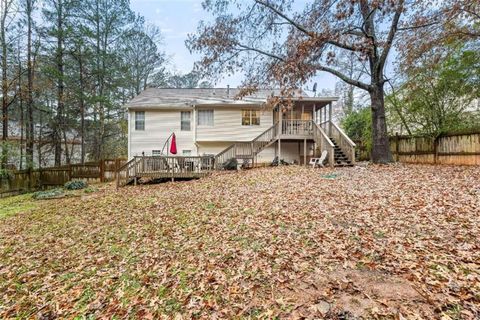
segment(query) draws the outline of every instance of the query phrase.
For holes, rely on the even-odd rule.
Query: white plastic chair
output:
[[[328,153],[325,149],[322,153],[320,158],[312,158],[309,163],[314,169],[318,164],[318,166],[323,167],[324,167],[324,164],[323,164],[328,154]]]

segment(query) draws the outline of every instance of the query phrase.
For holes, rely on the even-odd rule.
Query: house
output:
[[[267,106],[267,99],[274,97],[283,102],[279,90],[259,90],[255,93],[241,99],[236,99],[239,89],[224,88],[194,89],[171,89],[149,88],[141,93],[127,104],[128,114],[128,156],[130,160],[143,158],[143,165],[156,157],[166,157],[162,161],[173,155],[168,153],[171,135],[175,132],[177,151],[176,157],[214,157],[215,168],[219,168],[226,160],[233,158],[250,164],[271,163],[276,157],[290,163],[304,164],[323,151],[327,151],[329,165],[352,165],[354,161],[354,145],[338,126],[331,121],[333,105],[337,97],[310,97],[302,91],[284,103],[279,103],[274,107]],[[172,171],[180,165],[173,165]]]
[[[27,167],[26,150],[26,139],[25,126],[19,121],[14,119],[10,119],[8,125],[8,135],[7,142],[9,150],[8,164],[10,168],[17,170],[25,169]],[[55,164],[54,148],[50,140],[47,136],[49,129],[47,125],[36,124],[34,127],[34,134],[35,138],[33,148],[33,167],[38,168],[53,167]],[[67,159],[66,155],[68,151],[68,157],[71,163],[79,163],[81,159],[81,141],[79,137],[79,133],[75,130],[71,129],[66,132],[67,142],[63,138],[61,146],[62,150],[61,159],[62,163],[66,163]],[[3,126],[0,122],[0,132]]]

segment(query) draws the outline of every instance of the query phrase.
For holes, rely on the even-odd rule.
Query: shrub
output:
[[[64,188],[68,190],[77,190],[86,188],[88,186],[87,182],[80,180],[72,180],[74,181],[69,181],[65,183]]]
[[[58,188],[57,189],[53,189],[45,191],[41,191],[35,192],[32,196],[33,199],[40,200],[56,198],[60,197],[64,195],[64,191],[62,189]]]
[[[226,170],[237,170],[238,166],[238,162],[237,159],[233,158],[232,158],[223,163],[223,169]]]

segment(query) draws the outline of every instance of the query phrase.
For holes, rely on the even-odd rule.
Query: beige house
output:
[[[270,163],[276,157],[291,163],[303,164],[315,155],[315,147],[311,122],[323,125],[329,132],[330,128],[329,122],[336,97],[308,97],[303,91],[298,97],[294,97],[294,106],[279,112],[282,107],[270,108],[266,106],[267,98],[276,95],[279,91],[263,90],[240,100],[235,99],[238,89],[221,88],[211,89],[163,89],[151,88],[144,91],[127,104],[128,111],[128,153],[130,159],[136,156],[151,156],[168,155],[169,136],[175,132],[178,156],[216,155],[232,145],[250,142],[276,124],[283,129],[277,140],[271,143],[255,155],[255,163]],[[354,161],[352,159],[346,159],[345,163]]]
[[[141,176],[157,177],[188,177],[200,175],[212,169],[220,169],[230,159],[234,158],[248,165],[264,163],[270,163],[276,158],[290,163],[307,164],[312,157],[319,157],[322,153],[327,155],[326,161],[330,166],[339,165],[353,165],[355,158],[355,145],[332,120],[332,109],[337,97],[309,97],[306,93],[302,92],[290,99],[288,104],[279,102],[275,107],[266,106],[268,98],[277,97],[277,101],[287,101],[281,97],[279,91],[261,90],[252,95],[236,100],[238,89],[223,88],[207,89],[164,89],[150,88],[141,93],[127,104],[128,112],[128,151],[129,161],[121,171],[124,172],[124,184]],[[170,137],[174,132],[176,139],[177,155],[169,154]]]

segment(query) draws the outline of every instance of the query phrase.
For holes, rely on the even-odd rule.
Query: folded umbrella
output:
[[[173,133],[171,138],[170,153],[173,154],[177,154],[176,137],[174,133]]]

